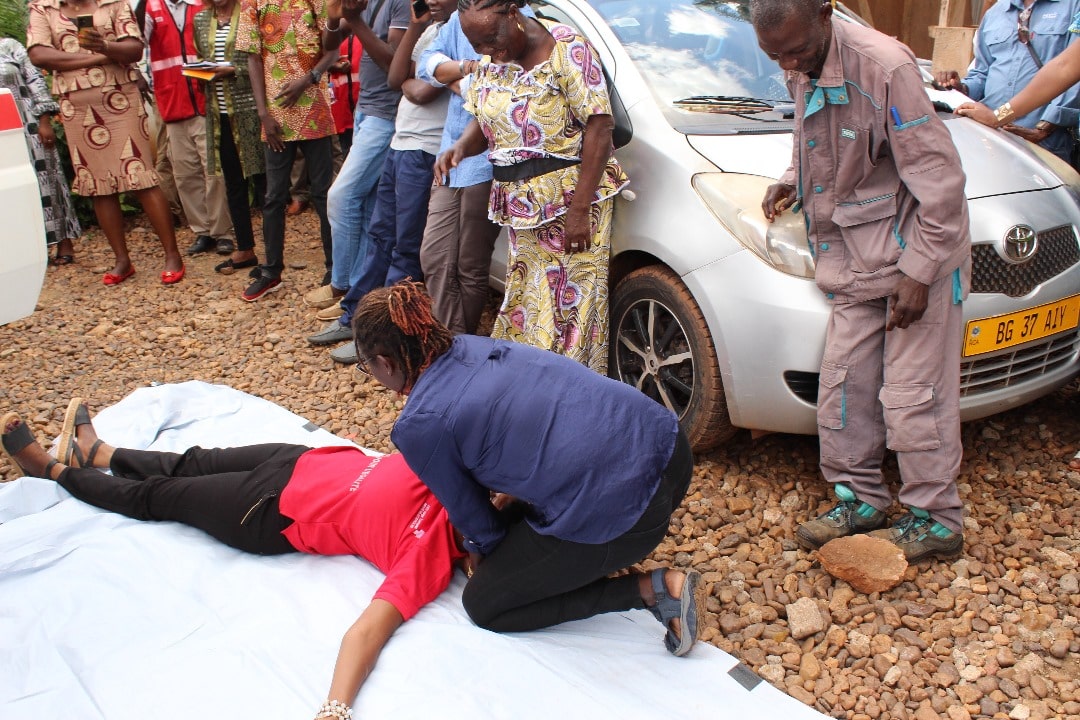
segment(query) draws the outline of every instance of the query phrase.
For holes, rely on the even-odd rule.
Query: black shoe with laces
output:
[[[260,274],[245,290],[242,294],[242,300],[249,302],[254,302],[270,292],[274,292],[281,287],[281,278],[265,276]]]

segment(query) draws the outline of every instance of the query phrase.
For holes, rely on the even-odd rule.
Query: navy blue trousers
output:
[[[360,276],[340,302],[344,312],[339,321],[343,326],[349,326],[352,315],[360,299],[373,289],[391,285],[405,278],[422,281],[423,277],[419,255],[426,222],[433,178],[434,155],[418,150],[402,151],[391,149],[386,157],[377,190],[376,202],[369,229],[370,245]]]

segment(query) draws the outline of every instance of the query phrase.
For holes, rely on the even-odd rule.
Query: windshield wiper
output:
[[[773,108],[774,103],[766,100],[745,96],[701,95],[696,95],[673,101],[674,105],[698,105],[747,107],[768,110]]]
[[[728,113],[737,115],[766,112],[779,109],[786,114],[793,113],[794,102],[790,101],[774,101],[744,96],[699,95],[688,97],[673,101],[673,105],[685,108],[700,108],[708,112]]]

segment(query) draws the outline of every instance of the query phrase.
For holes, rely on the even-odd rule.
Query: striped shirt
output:
[[[214,40],[214,61],[220,63],[227,61],[226,52],[226,45],[230,28],[228,20],[223,23],[219,21],[217,25],[216,34]],[[226,113],[226,104],[224,92],[224,80],[218,80],[213,82],[219,111],[222,115]]]

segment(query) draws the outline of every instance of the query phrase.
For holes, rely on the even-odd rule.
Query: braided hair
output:
[[[357,354],[362,356],[383,355],[392,359],[399,365],[405,377],[403,392],[410,391],[419,376],[433,361],[449,350],[453,336],[449,329],[432,316],[432,300],[421,283],[406,279],[394,285],[373,290],[361,299],[354,313],[352,327]]]
[[[514,6],[520,8],[525,6],[526,0],[458,0],[458,11],[471,10],[484,10],[496,6]]]

